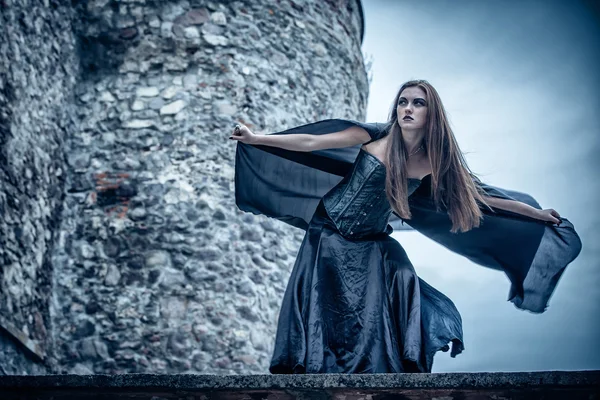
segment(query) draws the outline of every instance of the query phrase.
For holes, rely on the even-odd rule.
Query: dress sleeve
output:
[[[409,198],[412,219],[404,221],[416,230],[454,252],[463,256],[480,265],[504,271],[511,283],[508,299],[518,308],[537,313],[544,312],[560,278],[566,268],[579,254],[582,246],[581,241],[572,223],[567,218],[561,218],[561,224],[557,225],[500,209],[489,210],[482,207],[483,220],[480,226],[463,233],[450,233],[451,222],[446,212],[436,210],[431,197],[429,180],[425,181]],[[536,208],[541,208],[538,202],[529,194],[497,187],[478,182],[488,196],[521,201]]]
[[[387,135],[388,131],[388,125],[384,123],[360,123],[356,122],[356,124],[366,130],[370,136],[370,140],[363,144],[367,144],[377,140]]]

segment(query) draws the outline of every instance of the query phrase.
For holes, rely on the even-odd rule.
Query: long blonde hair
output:
[[[390,142],[385,154],[388,172],[386,176],[386,193],[392,208],[401,218],[410,219],[411,214],[408,202],[407,173],[407,163],[408,155],[398,122],[397,105],[402,92],[409,87],[419,87],[425,92],[428,110],[425,128],[424,146],[429,157],[432,171],[431,178],[431,191],[435,207],[439,210],[446,210],[452,223],[451,232],[465,232],[480,225],[482,213],[478,203],[488,206],[482,196],[483,191],[477,183],[478,180],[469,168],[450,127],[443,104],[435,88],[425,80],[412,80],[403,84],[399,90],[390,111],[388,123]]]

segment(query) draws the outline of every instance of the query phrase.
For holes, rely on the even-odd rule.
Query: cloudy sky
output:
[[[426,79],[436,87],[448,112],[456,136],[472,168],[485,182],[502,187],[526,192],[534,196],[544,208],[553,208],[573,222],[583,241],[582,254],[566,269],[545,313],[540,315],[519,310],[507,301],[509,282],[503,273],[478,266],[414,232],[398,232],[393,235],[406,249],[419,275],[454,301],[463,318],[465,351],[454,360],[446,353],[437,353],[433,372],[571,370],[600,369],[600,214],[598,200],[600,193],[600,95],[600,29],[598,17],[585,4],[568,1],[466,0],[456,1],[430,0],[423,2],[395,0],[363,0],[366,24],[363,52],[373,58],[373,73],[367,121],[385,121],[396,91],[404,81],[417,78]]]

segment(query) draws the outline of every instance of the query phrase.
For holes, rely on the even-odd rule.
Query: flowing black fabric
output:
[[[236,203],[241,210],[276,218],[296,227],[306,230],[321,198],[349,172],[361,146],[321,150],[310,152],[297,152],[269,146],[257,145],[250,145],[238,142],[236,154],[235,183]],[[330,119],[278,132],[272,135],[300,133],[323,134],[340,131],[355,125],[365,128],[374,140],[384,132],[385,124],[376,123],[370,124],[350,120]],[[411,230],[394,214],[389,221],[394,230]]]
[[[445,296],[418,277],[399,243],[386,234],[358,240],[350,239],[329,216],[321,199],[357,171],[356,164],[367,159],[359,146],[310,152],[298,152],[267,146],[254,146],[238,142],[235,169],[236,203],[241,210],[269,216],[306,230],[282,303],[274,352],[270,369],[271,373],[297,373],[430,372],[435,352],[449,350],[448,343],[452,342],[452,357],[463,350],[461,318],[453,303]],[[564,269],[580,253],[581,243],[571,223],[563,217],[559,226],[501,210],[483,210],[485,215],[481,226],[465,233],[450,233],[451,223],[447,213],[435,209],[432,202],[430,177],[426,177],[409,195],[412,218],[404,222],[393,213],[388,222],[395,229],[407,229],[405,223],[444,246],[480,265],[504,271],[511,282],[509,297],[516,307],[534,312],[543,312]],[[340,131],[352,126],[361,126],[375,141],[388,133],[386,124],[370,124],[347,120],[332,119],[301,126],[274,134],[322,134]],[[529,195],[479,183],[488,195],[522,201],[539,209],[539,204]]]

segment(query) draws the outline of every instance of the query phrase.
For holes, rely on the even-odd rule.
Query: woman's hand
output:
[[[241,125],[237,124],[232,134],[229,139],[240,141],[244,143],[251,144],[256,143],[256,139],[257,135],[252,132],[245,125]]]
[[[540,220],[554,223],[560,225],[561,222],[559,213],[553,209],[547,209],[541,210],[533,207],[520,201],[500,198],[484,195],[484,198],[488,205],[501,209],[506,210]]]
[[[536,217],[538,219],[554,223],[558,225],[560,225],[561,222],[559,213],[553,209],[546,209],[542,210],[537,210]]]

